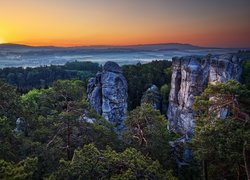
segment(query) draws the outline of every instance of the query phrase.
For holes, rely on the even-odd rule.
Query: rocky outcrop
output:
[[[169,106],[167,114],[168,118],[170,122],[170,129],[186,136],[190,136],[193,134],[194,124],[194,120],[192,107],[195,97],[201,94],[201,93],[207,85],[209,83],[224,82],[231,79],[239,80],[242,71],[241,58],[236,54],[228,54],[224,55],[216,56],[209,55],[204,57],[198,56],[174,57],[172,63],[172,74],[171,89],[169,97]]]
[[[159,90],[157,86],[155,85],[153,85],[147,89],[143,94],[141,101],[141,104],[145,103],[150,104],[152,105],[154,109],[160,109],[160,101],[161,99]]]
[[[13,129],[14,133],[19,134],[19,133],[23,133],[25,129],[25,124],[24,120],[19,117],[20,118],[17,118],[16,122],[16,126],[14,130]]]
[[[102,72],[98,72],[95,77],[91,78],[88,83],[87,90],[87,101],[96,112],[115,125],[118,131],[123,128],[123,121],[124,121],[127,109],[127,82],[125,78],[122,73],[122,70],[117,63],[113,62],[106,62],[103,68]]]

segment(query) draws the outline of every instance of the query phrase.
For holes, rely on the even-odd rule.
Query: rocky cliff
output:
[[[224,82],[231,79],[239,80],[242,71],[241,58],[236,54],[225,54],[227,55],[214,56],[210,55],[201,57],[202,56],[174,57],[172,63],[172,74],[171,89],[169,97],[169,106],[167,114],[168,118],[170,122],[170,129],[174,131],[182,134],[188,136],[193,134],[194,125],[194,121],[192,107],[196,95],[200,95],[208,83]]]
[[[114,124],[116,127],[117,132],[124,127],[123,122],[124,121],[127,109],[127,82],[125,78],[122,73],[122,69],[114,62],[106,62],[103,68],[102,72],[98,72],[95,77],[91,78],[88,83],[87,90],[87,101],[96,112],[101,115],[107,120]]]

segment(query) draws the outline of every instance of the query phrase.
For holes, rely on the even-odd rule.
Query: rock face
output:
[[[155,85],[153,85],[147,89],[144,93],[141,100],[141,104],[146,103],[150,104],[152,105],[154,109],[160,109],[160,101],[161,99],[159,90],[157,86]]]
[[[14,130],[14,131],[16,134],[21,133],[23,133],[25,129],[25,127],[23,126],[25,126],[24,122],[21,118],[17,118],[16,122],[16,126]]]
[[[227,55],[213,56],[210,55],[201,57],[202,56],[190,56],[178,58],[179,57],[174,57],[172,62],[173,72],[172,74],[171,89],[169,97],[169,106],[167,114],[168,118],[170,122],[170,129],[174,131],[182,134],[189,137],[193,134],[194,124],[194,120],[192,108],[195,96],[200,95],[205,88],[208,83],[224,82],[231,79],[239,80],[242,70],[241,60],[237,54],[225,54]]]
[[[101,115],[107,120],[113,123],[118,131],[124,127],[123,123],[127,110],[127,82],[125,78],[122,73],[122,70],[117,63],[113,62],[106,62],[103,68],[102,72],[98,72],[95,77],[91,78],[88,83],[87,90],[87,101],[96,112]]]

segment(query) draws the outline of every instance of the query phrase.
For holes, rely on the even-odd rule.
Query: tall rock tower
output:
[[[188,136],[193,134],[194,126],[194,120],[192,107],[195,97],[196,96],[200,95],[207,85],[209,83],[224,82],[231,79],[239,80],[242,72],[242,61],[237,54],[225,54],[227,55],[213,56],[209,55],[204,57],[205,56],[190,56],[178,58],[179,57],[174,57],[172,63],[173,70],[172,74],[171,89],[169,97],[169,106],[167,114],[168,118],[170,122],[170,129],[183,135]]]
[[[127,89],[128,89],[126,80],[122,73],[122,70],[118,64],[114,62],[109,61],[104,64],[102,72],[98,72],[95,77],[91,78],[88,83],[87,90],[87,101],[96,112],[115,125],[117,131],[120,131],[124,126],[123,122],[126,116],[127,108],[127,97],[128,99]]]

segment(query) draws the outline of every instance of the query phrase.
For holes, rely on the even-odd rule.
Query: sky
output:
[[[250,0],[0,0],[0,43],[15,43],[31,45],[79,46],[82,45],[122,45],[141,44],[164,43],[176,42],[177,43],[188,43],[201,46],[226,47],[250,47]]]

